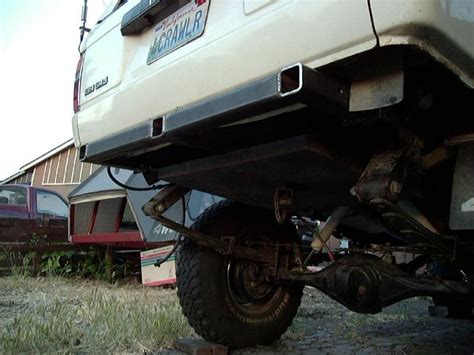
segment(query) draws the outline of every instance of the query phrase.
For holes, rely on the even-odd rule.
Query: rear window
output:
[[[14,186],[0,186],[0,205],[10,205],[23,206],[27,204],[27,189],[22,187]]]

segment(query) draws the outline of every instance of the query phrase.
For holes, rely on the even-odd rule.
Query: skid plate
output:
[[[221,154],[163,168],[159,170],[159,177],[174,184],[208,192],[246,204],[268,208],[273,208],[275,191],[278,187],[285,186],[294,190],[295,196],[295,210],[313,208],[321,210],[348,203],[352,200],[349,190],[356,182],[363,169],[355,166],[350,161],[346,161],[344,157],[334,153],[316,142],[310,135],[300,136]]]

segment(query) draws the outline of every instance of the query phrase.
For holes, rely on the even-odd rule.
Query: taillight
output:
[[[80,109],[80,101],[79,103],[80,97],[80,85],[82,73],[83,57],[83,55],[81,55],[77,64],[76,72],[75,77],[74,86],[73,101],[73,105],[74,113],[78,112]]]

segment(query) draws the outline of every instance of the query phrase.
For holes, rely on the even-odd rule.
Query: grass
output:
[[[78,280],[67,280],[58,278],[36,279],[16,277],[0,279],[1,300],[5,307],[10,309],[3,322],[0,332],[0,352],[64,352],[68,353],[105,351],[110,352],[137,352],[154,351],[169,347],[175,338],[192,336],[194,334],[183,315],[174,291],[145,289],[138,285],[110,286],[96,282],[86,282]],[[7,290],[13,290],[17,293],[10,295]]]
[[[56,277],[41,277],[33,278],[21,273],[15,273],[9,277],[0,278],[0,353],[47,353],[122,352],[133,353],[154,352],[171,347],[174,339],[182,337],[197,337],[182,313],[175,290],[145,288],[136,283],[125,283],[112,285],[101,281],[87,281],[80,279]],[[296,317],[286,334],[286,338],[299,339],[305,336],[305,318]]]

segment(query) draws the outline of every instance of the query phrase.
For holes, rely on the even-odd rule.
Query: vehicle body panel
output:
[[[272,2],[245,12],[243,0],[235,1],[211,0],[206,27],[203,35],[151,64],[146,64],[149,48],[154,38],[153,26],[137,36],[121,36],[119,29],[122,16],[138,2],[131,1],[120,8],[94,29],[83,48],[85,58],[81,89],[81,110],[73,119],[76,146],[82,145],[130,128],[151,119],[162,116],[176,109],[258,79],[298,61],[313,68],[374,48],[376,42],[371,25],[367,4],[365,0],[339,1],[305,1],[281,0]],[[108,84],[85,97],[85,90],[107,76]]]
[[[474,2],[469,0],[441,0],[437,1],[421,0],[370,0],[374,21],[374,25],[381,46],[398,45],[414,45],[427,52],[454,72],[470,87],[474,87]]]
[[[43,192],[54,195],[60,199],[67,206],[67,202],[61,196],[53,191],[45,189],[39,188],[23,185],[1,185],[0,187],[7,188],[20,189],[24,189],[26,192],[26,199],[25,204],[18,205],[6,204],[0,203],[0,218],[5,217],[25,219],[41,219],[45,213],[38,212],[37,207],[37,198],[36,196],[38,192]],[[49,218],[54,219],[63,219],[67,217],[65,217],[49,214],[48,213]]]

